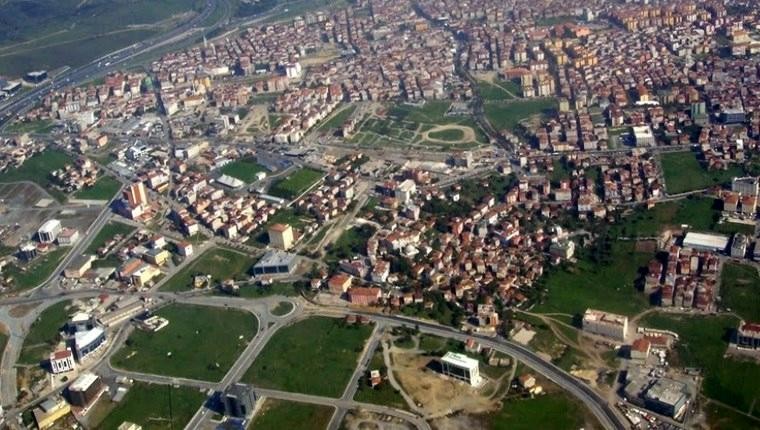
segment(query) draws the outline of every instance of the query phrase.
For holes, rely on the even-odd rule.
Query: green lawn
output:
[[[257,173],[262,172],[268,173],[268,170],[263,165],[259,164],[252,158],[248,158],[240,160],[229,163],[220,169],[221,173],[231,176],[249,184],[257,180],[256,175]]]
[[[707,423],[710,429],[715,430],[755,429],[760,428],[760,422],[741,414],[712,402],[704,406],[703,409],[707,415]]]
[[[177,273],[159,288],[162,291],[175,292],[193,290],[193,277],[200,274],[205,275],[212,275],[211,285],[213,286],[227,279],[248,279],[247,273],[254,263],[253,259],[248,256],[232,250],[220,248],[217,248],[207,251]]]
[[[760,321],[760,277],[757,270],[754,266],[727,262],[723,267],[721,274],[720,295],[722,299],[722,307],[728,309],[739,315],[746,320],[755,322]]]
[[[325,122],[319,126],[318,130],[326,130],[337,129],[342,128],[343,124],[349,119],[356,109],[356,105],[351,104],[349,105],[338,109],[343,109],[336,113]]]
[[[54,346],[57,345],[60,339],[59,333],[68,320],[70,311],[67,309],[71,303],[70,301],[63,301],[50,306],[41,313],[38,319],[33,322],[28,333],[24,339],[20,355],[17,364],[37,365],[43,360],[47,359]]]
[[[501,87],[502,86],[484,81],[478,81],[478,91],[482,99],[486,101],[494,101],[511,100],[515,98]],[[513,94],[519,94],[519,89],[518,92]]]
[[[654,256],[650,254],[635,252],[634,243],[612,241],[609,249],[604,252],[608,255],[605,261],[595,262],[589,257],[581,256],[577,265],[552,270],[546,277],[545,282],[547,295],[533,310],[544,313],[555,312],[572,314],[581,314],[588,308],[594,308],[610,312],[628,315],[633,315],[648,308],[648,298],[635,287],[634,282],[639,275],[640,268],[645,267]]]
[[[114,430],[123,422],[128,421],[142,426],[146,429],[176,429],[183,428],[189,421],[206,399],[205,394],[193,388],[162,385],[155,385],[136,381],[125,397],[102,422],[95,427],[102,430]]]
[[[169,320],[169,325],[156,333],[135,330],[129,337],[124,346],[110,360],[115,367],[138,372],[211,381],[220,381],[259,329],[257,319],[248,312],[213,307],[172,304],[159,310],[156,314]]]
[[[445,116],[451,104],[449,101],[428,101],[420,107],[404,104],[395,104],[389,107],[388,115],[398,121],[406,121],[414,123],[445,124],[452,122],[452,119]]]
[[[464,137],[464,132],[459,129],[445,129],[440,131],[429,133],[430,138],[444,141],[449,142],[454,142],[461,141]]]
[[[277,306],[271,309],[271,313],[276,316],[282,316],[286,315],[292,311],[294,307],[293,303],[288,301],[280,301]]]
[[[288,429],[311,430],[324,430],[328,425],[334,411],[331,407],[279,400],[275,399],[267,399],[261,407],[260,411],[256,414],[249,428],[260,430],[275,430]]]
[[[719,223],[720,219],[720,205],[718,201],[709,197],[690,196],[684,199],[660,203],[651,209],[640,208],[612,227],[616,235],[627,237],[652,237],[657,235],[667,227],[679,228],[683,225],[688,225],[692,230],[730,234],[738,232],[749,234],[754,233],[754,226],[742,224],[726,222]]]
[[[11,265],[5,269],[5,275],[13,277],[14,281],[14,291],[24,290],[38,286],[54,273],[55,270],[65,256],[71,249],[67,247],[60,247],[44,255],[37,256],[37,259],[32,261],[30,266],[26,267],[26,270],[22,270],[19,266]]]
[[[302,168],[290,174],[285,178],[279,180],[273,184],[269,191],[269,194],[288,199],[294,198],[298,196],[322,178],[325,174],[321,171],[309,168]]]
[[[382,353],[382,349],[379,345],[374,353],[370,362],[366,373],[360,380],[358,389],[354,397],[355,401],[392,407],[398,409],[407,409],[408,407],[404,399],[398,391],[396,391],[387,379],[387,369],[384,362]],[[368,376],[370,370],[379,370],[384,379],[381,384],[373,388],[370,386]]]
[[[338,398],[344,390],[357,364],[358,358],[372,330],[372,326],[345,326],[343,320],[324,317],[314,317],[280,329],[267,344],[243,378],[244,381],[261,387]]]
[[[136,229],[135,227],[116,221],[112,221],[104,225],[87,248],[85,253],[92,254],[96,254],[97,250],[103,246],[117,235],[124,237],[132,234]]]
[[[109,200],[116,195],[121,186],[120,182],[114,178],[109,176],[103,176],[91,187],[80,190],[73,195],[73,198],[87,200]]]
[[[488,417],[489,424],[485,427],[494,430],[532,430],[536,429],[549,430],[564,430],[588,427],[589,423],[596,424],[596,420],[584,406],[565,393],[553,393],[531,399],[516,399],[505,401],[499,411]]]
[[[494,128],[498,130],[514,130],[521,121],[535,115],[540,114],[552,109],[556,108],[556,102],[554,98],[546,98],[544,99],[539,99],[523,100],[506,103],[484,103],[484,109],[485,115]]]
[[[60,191],[54,189],[51,181],[50,172],[62,168],[67,164],[71,164],[73,161],[66,153],[56,150],[47,150],[42,153],[34,156],[26,160],[24,164],[18,168],[10,170],[0,174],[0,183],[11,182],[31,181],[37,183],[59,201],[65,200],[65,195]]]
[[[345,230],[337,240],[327,250],[326,261],[336,263],[342,259],[349,259],[355,256],[366,254],[367,241],[371,238],[375,231],[374,227],[366,224],[359,227],[355,227]]]
[[[676,153],[666,153],[661,155],[661,162],[667,191],[671,194],[676,194],[689,191],[707,188],[712,186],[725,184],[730,182],[733,177],[743,176],[744,172],[742,168],[737,166],[732,166],[726,170],[716,170],[708,171],[700,162],[694,153],[688,152],[680,152]]]
[[[703,389],[705,396],[735,407],[745,412],[752,410],[753,415],[760,418],[760,410],[751,407],[760,399],[760,387],[757,383],[760,378],[760,365],[753,361],[727,358],[724,355],[727,347],[729,335],[738,326],[738,319],[728,316],[683,316],[655,314],[645,316],[640,325],[676,331],[680,336],[676,351],[678,355],[675,359],[675,365],[702,368],[705,374]]]
[[[238,292],[239,297],[248,298],[259,298],[268,297],[276,295],[289,296],[294,296],[298,295],[298,292],[293,284],[289,283],[272,283],[274,284],[264,286],[256,285],[242,285]],[[214,294],[221,295],[226,295],[228,294],[220,290],[215,290]]]

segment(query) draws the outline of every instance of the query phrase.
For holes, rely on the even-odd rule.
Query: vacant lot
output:
[[[53,188],[50,178],[50,172],[62,168],[73,161],[68,155],[60,151],[54,150],[47,150],[42,153],[34,156],[25,161],[23,165],[18,168],[10,170],[0,174],[0,183],[5,182],[12,182],[29,181],[37,183],[54,197],[60,201],[65,200],[65,195],[61,192]]]
[[[356,366],[359,355],[372,330],[371,326],[345,326],[342,320],[315,316],[279,330],[271,339],[244,376],[243,381],[262,387],[338,398],[345,388],[348,381]]]
[[[378,346],[368,366],[368,370],[379,370],[384,379],[382,383],[374,388],[370,386],[368,378],[364,377],[359,382],[359,387],[353,399],[363,403],[368,403],[382,405],[400,409],[409,409],[402,395],[386,380],[388,371],[383,360],[382,348]]]
[[[661,162],[667,191],[671,194],[676,194],[689,191],[702,189],[717,185],[729,183],[733,177],[743,176],[743,168],[734,165],[727,170],[707,170],[705,166],[698,160],[696,154],[691,152],[680,152],[678,153],[667,153],[661,155]]]
[[[211,286],[215,285],[227,279],[247,279],[247,274],[254,262],[250,257],[232,250],[220,248],[215,248],[206,252],[176,274],[159,288],[160,290],[173,292],[193,290],[193,277],[197,275],[207,275],[211,276]]]
[[[205,394],[193,388],[150,384],[137,382],[131,388],[123,400],[117,404],[113,404],[114,409],[96,428],[103,430],[114,430],[126,420],[142,426],[146,429],[175,429],[182,428],[187,424],[206,398]]]
[[[760,398],[760,386],[756,383],[760,378],[760,366],[755,361],[727,358],[725,354],[730,333],[738,326],[738,318],[726,316],[717,317],[699,316],[672,316],[652,313],[642,320],[641,325],[675,331],[681,336],[676,348],[677,356],[670,359],[675,365],[702,368],[705,373],[703,392],[705,396],[732,406],[746,413],[751,413],[760,419],[760,411],[754,407]]]
[[[255,416],[250,427],[250,428],[260,430],[274,430],[289,429],[312,430],[322,430],[326,428],[330,421],[334,410],[331,407],[279,400],[275,399],[267,399]]]
[[[752,225],[724,222],[720,221],[721,206],[719,201],[709,197],[690,196],[684,199],[657,204],[653,209],[638,209],[632,214],[628,216],[612,227],[614,232],[618,235],[626,237],[652,237],[657,235],[668,228],[679,228],[683,225],[687,225],[691,230],[731,234],[739,232],[751,235],[755,229]]]
[[[344,124],[349,119],[356,109],[356,105],[350,104],[350,105],[339,107],[336,111],[329,119],[319,126],[318,130],[326,131],[343,128],[342,127]]]
[[[249,184],[257,180],[256,174],[263,172],[267,173],[268,171],[263,165],[259,164],[253,158],[245,158],[247,159],[238,160],[230,163],[221,168],[221,173],[231,176]]]
[[[25,338],[18,361],[19,364],[32,365],[37,365],[43,360],[47,359],[49,354],[55,345],[59,342],[60,338],[59,334],[69,317],[69,311],[70,301],[62,301],[51,306],[44,310],[36,321],[32,324],[29,332]]]
[[[601,261],[595,261],[590,257],[581,257],[577,265],[552,270],[545,278],[546,292],[543,302],[536,306],[535,312],[559,312],[573,315],[582,313],[589,307],[627,315],[634,315],[648,307],[648,299],[635,287],[634,282],[639,276],[639,270],[646,265],[653,256],[652,254],[635,252],[634,243],[613,241],[599,258],[605,258]]]
[[[356,255],[362,255],[366,254],[367,241],[371,238],[375,231],[374,227],[365,224],[359,227],[350,228],[343,232],[336,242],[329,247],[327,254],[326,260],[331,263],[337,263],[339,260],[351,258]]]
[[[156,314],[169,320],[169,325],[160,331],[153,333],[137,330],[130,335],[125,345],[112,357],[112,364],[116,367],[131,371],[211,381],[217,381],[222,378],[258,330],[257,319],[250,313],[234,310],[203,306],[180,305],[174,304],[161,309]]]
[[[302,168],[290,174],[286,177],[274,183],[270,189],[269,194],[287,199],[291,199],[297,197],[318,181],[324,176],[323,172],[314,169],[306,168]]]
[[[501,103],[503,102],[486,102],[484,105],[484,111],[487,118],[494,128],[498,130],[504,130],[513,131],[521,121],[536,115],[544,113],[556,107],[554,98],[547,98],[545,99],[539,99],[523,100]]]
[[[85,253],[95,254],[99,248],[103,247],[108,242],[115,238],[117,235],[123,238],[131,234],[137,229],[134,227],[117,221],[113,221],[104,225],[87,248]]]
[[[34,120],[32,121],[23,121],[15,122],[7,126],[8,127],[4,130],[9,133],[18,134],[30,133],[31,134],[45,134],[51,132],[54,128],[54,123],[50,120]]]
[[[110,200],[119,191],[121,184],[119,181],[109,176],[102,176],[92,187],[83,189],[75,193],[73,197],[77,199],[90,200]]]
[[[722,298],[722,307],[729,309],[743,318],[748,321],[760,321],[760,279],[757,268],[753,266],[728,262],[723,267],[721,274],[720,294]]]
[[[10,265],[4,271],[4,275],[14,278],[14,292],[36,287],[46,280],[50,276],[52,275],[59,264],[70,250],[68,247],[60,247],[44,255],[40,255],[27,266],[22,266]]]
[[[531,399],[515,399],[504,402],[500,410],[488,418],[489,424],[488,428],[495,430],[531,430],[535,429],[558,430],[584,428],[600,428],[592,414],[581,404],[565,393],[553,393]]]

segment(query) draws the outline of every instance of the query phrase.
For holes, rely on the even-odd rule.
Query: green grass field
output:
[[[366,249],[367,243],[376,230],[371,225],[362,225],[364,226],[350,228],[344,231],[338,239],[327,250],[326,261],[330,263],[336,263],[342,259],[349,259],[357,255],[366,254]]]
[[[726,170],[716,170],[708,171],[700,162],[696,157],[696,154],[689,152],[680,152],[678,153],[666,153],[661,155],[661,162],[667,191],[671,194],[676,194],[706,188],[717,185],[729,183],[733,177],[743,176],[744,172],[743,169],[737,166],[733,166]]]
[[[269,194],[288,199],[295,198],[305,191],[323,177],[324,173],[318,170],[307,168],[301,168],[274,183],[269,190]]]
[[[577,265],[551,271],[545,278],[547,293],[542,302],[535,307],[533,311],[543,313],[556,312],[574,315],[581,314],[589,307],[620,314],[633,315],[646,309],[649,303],[647,297],[635,288],[634,282],[639,275],[639,269],[645,266],[654,256],[650,254],[635,252],[634,243],[613,241],[608,251],[609,257],[607,262],[596,263],[588,257],[580,257]]]
[[[237,160],[226,165],[220,169],[221,173],[229,175],[249,184],[257,180],[256,175],[257,173],[262,172],[268,173],[268,170],[264,166],[257,163],[255,159],[247,158],[248,159]]]
[[[388,380],[383,380],[382,384],[372,388],[366,375],[359,381],[359,387],[353,399],[358,402],[382,405],[400,409],[408,409],[408,406],[399,392],[395,390]],[[382,353],[382,349],[379,345],[374,353],[368,366],[368,370],[379,370],[384,379],[387,377],[387,369],[384,362]]]
[[[677,345],[677,356],[674,364],[680,366],[695,367],[703,369],[705,376],[702,388],[705,396],[730,405],[746,413],[751,413],[760,419],[760,410],[753,407],[760,398],[760,386],[756,383],[760,378],[760,365],[753,361],[728,358],[724,356],[727,346],[729,333],[737,327],[738,319],[728,316],[681,316],[657,314],[652,314],[645,317],[639,325],[676,331],[681,337]]]
[[[159,310],[156,314],[169,320],[169,325],[156,333],[135,330],[129,337],[125,344],[111,359],[111,363],[116,367],[132,371],[169,376],[212,381],[221,380],[238,356],[242,352],[258,330],[257,318],[247,312],[213,307],[172,304]]]
[[[506,130],[513,131],[521,121],[538,114],[541,114],[549,110],[556,108],[556,101],[552,98],[540,99],[523,100],[506,103],[484,103],[484,109],[485,115],[494,128],[498,130]]]
[[[212,277],[211,284],[212,286],[227,279],[247,279],[247,274],[254,263],[253,259],[248,256],[232,250],[220,248],[218,248],[207,251],[177,273],[160,287],[161,291],[175,292],[184,291],[188,291],[193,289],[193,277],[200,274],[205,275],[209,275]]]
[[[324,317],[314,317],[280,329],[267,344],[243,378],[244,381],[261,387],[338,398],[345,388],[357,364],[357,360],[372,330],[371,326],[344,326],[343,320]]]
[[[19,266],[11,265],[5,269],[5,275],[14,278],[14,291],[24,290],[35,287],[39,285],[52,275],[59,264],[70,250],[68,247],[60,247],[44,255],[38,256],[36,260],[32,261],[30,266],[26,267],[26,270],[22,270]]]
[[[176,429],[184,427],[203,403],[206,398],[205,394],[193,388],[149,384],[137,381],[131,388],[123,400],[119,404],[114,404],[115,408],[96,428],[102,430],[114,430],[126,420],[142,426],[146,429]]]
[[[275,430],[288,429],[311,430],[323,430],[328,426],[334,410],[331,407],[279,400],[275,399],[267,399],[261,407],[261,409],[255,416],[249,428],[260,430]]]
[[[456,142],[462,140],[464,137],[464,132],[459,129],[446,129],[441,131],[433,132],[429,133],[429,138],[434,139],[440,140],[448,142]]]
[[[478,92],[484,101],[497,101],[512,100],[515,98],[506,91],[501,86],[507,82],[501,81],[497,84],[484,81],[478,81]],[[514,94],[519,94],[519,88],[517,92],[512,91],[513,84],[509,81],[510,86],[504,85]]]
[[[68,155],[63,152],[55,150],[47,150],[42,153],[34,156],[26,160],[23,165],[18,168],[10,170],[0,174],[0,183],[28,181],[37,183],[59,201],[65,201],[65,195],[61,192],[53,188],[50,176],[50,172],[62,168],[67,164],[73,163],[73,161]]]
[[[343,109],[338,111],[334,114],[318,127],[319,130],[329,130],[342,128],[345,122],[349,119],[356,109],[356,105],[350,104],[351,105],[339,107],[338,109]]]
[[[71,303],[70,301],[63,301],[50,306],[41,313],[38,319],[33,322],[27,335],[24,340],[19,358],[17,363],[27,365],[37,365],[43,360],[47,359],[49,354],[60,339],[59,333],[69,318],[70,311],[67,309]]]
[[[85,252],[89,254],[96,254],[97,250],[105,245],[109,241],[113,239],[117,235],[124,237],[132,234],[136,229],[135,227],[116,221],[112,221],[104,225],[87,248]]]
[[[271,314],[277,316],[283,316],[289,314],[293,310],[294,306],[292,302],[285,301],[281,301],[275,307],[270,310]]]
[[[590,423],[597,424],[596,420],[582,405],[564,393],[553,393],[531,399],[515,399],[503,402],[501,409],[487,418],[488,424],[486,428],[493,430],[531,430],[535,429],[550,430],[562,430],[582,428]]]
[[[73,198],[87,200],[109,200],[114,197],[121,187],[121,183],[113,177],[107,176],[102,176],[92,187],[80,190],[73,195]]]
[[[54,128],[53,122],[50,120],[37,120],[33,121],[23,121],[15,122],[7,126],[5,130],[7,133],[18,134],[30,133],[31,134],[43,134],[50,133]]]
[[[97,0],[85,3],[74,0],[36,0],[30,1],[8,0],[0,12],[0,73],[17,76],[32,70],[44,69],[51,70],[66,65],[74,67],[83,64],[110,52],[159,33],[178,24],[163,25],[159,27],[149,26],[185,12],[202,10],[204,4],[196,0],[141,0],[127,1],[121,0],[107,1]],[[142,28],[135,28],[134,25],[149,25]]]
[[[741,233],[750,234],[754,233],[754,227],[750,225],[726,222],[720,223],[720,206],[718,201],[709,197],[690,196],[684,199],[657,204],[653,209],[640,208],[612,227],[612,229],[616,236],[632,237],[654,237],[668,227],[678,228],[682,225],[688,225],[693,230],[726,234]]]
[[[276,295],[280,295],[288,297],[298,295],[298,292],[293,284],[287,283],[275,283],[266,286],[254,285],[241,285],[239,291],[239,297],[248,298],[259,298],[268,297]],[[215,290],[214,294],[219,295],[229,295],[221,290]]]
[[[748,321],[760,321],[760,277],[757,270],[754,266],[727,262],[723,267],[721,274],[720,294],[722,299],[721,304],[723,308],[729,309],[743,318]]]

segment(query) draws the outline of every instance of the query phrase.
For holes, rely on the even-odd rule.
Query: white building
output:
[[[721,252],[725,252],[729,243],[729,237],[724,235],[690,232],[685,235],[683,242],[683,247],[700,251]]]
[[[414,196],[416,192],[416,185],[414,181],[410,179],[407,179],[400,183],[395,191],[395,196],[399,202],[399,203],[403,204],[409,202]]]
[[[463,354],[448,352],[441,358],[442,373],[446,375],[466,382],[472,386],[477,386],[481,383],[481,378],[479,374],[479,364],[478,360],[469,357]]]
[[[69,348],[65,350],[57,351],[51,354],[49,358],[52,373],[57,374],[72,371],[76,367],[73,354]]]
[[[39,241],[43,243],[54,243],[62,229],[62,226],[60,221],[56,219],[52,219],[47,221],[38,229],[37,233]]]
[[[625,341],[628,331],[628,318],[624,316],[591,309],[587,309],[583,318],[583,330],[593,334],[599,335],[622,341]]]
[[[84,332],[76,332],[74,338],[74,348],[79,361],[83,360],[88,355],[98,350],[106,341],[106,334],[102,327],[96,327],[92,329]]]
[[[648,126],[633,126],[632,129],[635,140],[636,146],[641,147],[650,147],[655,146],[655,138],[653,134],[652,129]]]

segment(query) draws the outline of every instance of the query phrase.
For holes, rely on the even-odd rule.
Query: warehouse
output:
[[[683,242],[683,247],[701,251],[717,252],[724,253],[728,247],[729,239],[727,236],[716,234],[690,232],[685,235]]]
[[[296,255],[281,251],[269,251],[253,266],[253,274],[256,276],[278,274],[290,274],[295,270],[297,263],[297,257]]]

